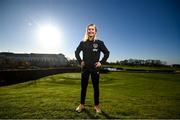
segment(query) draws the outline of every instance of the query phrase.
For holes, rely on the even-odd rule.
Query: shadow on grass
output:
[[[85,109],[85,111],[84,112],[90,117],[88,118],[95,119],[98,117],[95,117],[92,113],[91,114],[89,110]]]
[[[105,113],[103,110],[101,114],[106,118],[109,119],[113,118],[111,117],[106,113]]]
[[[102,111],[101,115],[102,114],[106,119],[120,119],[115,117],[114,117],[107,114],[106,112]]]
[[[90,110],[86,109],[85,110],[84,112],[90,117],[88,118],[95,119],[101,118],[110,119],[118,119],[115,117],[113,117],[107,114],[106,112],[102,111],[102,113],[98,113],[92,114]]]

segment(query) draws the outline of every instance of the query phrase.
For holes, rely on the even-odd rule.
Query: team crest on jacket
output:
[[[96,52],[99,50],[96,48],[98,48],[98,44],[96,43],[94,43],[93,46],[93,51]]]
[[[96,49],[98,46],[97,42],[96,44],[95,42],[93,45],[93,49],[94,47]]]

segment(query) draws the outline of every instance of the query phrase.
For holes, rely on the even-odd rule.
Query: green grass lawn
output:
[[[100,100],[103,112],[100,114],[96,114],[94,110],[93,92],[93,88],[90,79],[87,93],[86,104],[86,111],[79,113],[75,112],[75,108],[79,105],[80,99],[80,73],[67,73],[54,75],[45,77],[37,80],[8,86],[0,87],[0,119],[5,118],[12,118],[10,119],[19,118],[30,118],[34,119],[43,118],[50,118],[54,119],[67,118],[108,118],[159,118],[180,118],[180,75],[176,74],[167,74],[145,73],[112,72],[107,74],[101,74],[100,87]]]

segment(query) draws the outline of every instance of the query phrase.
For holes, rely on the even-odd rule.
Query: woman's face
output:
[[[96,34],[96,30],[94,26],[89,26],[87,32],[89,37],[95,37]]]

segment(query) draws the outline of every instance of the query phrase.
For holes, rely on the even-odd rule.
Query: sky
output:
[[[168,64],[180,64],[180,0],[0,0],[0,52],[29,53],[48,53],[57,54],[62,53],[68,58],[75,58],[74,52],[79,44],[82,40],[85,32],[86,26],[91,23],[96,24],[98,30],[97,33],[97,38],[103,41],[110,52],[110,56],[107,62],[113,62],[126,59],[153,59],[165,61]]]

